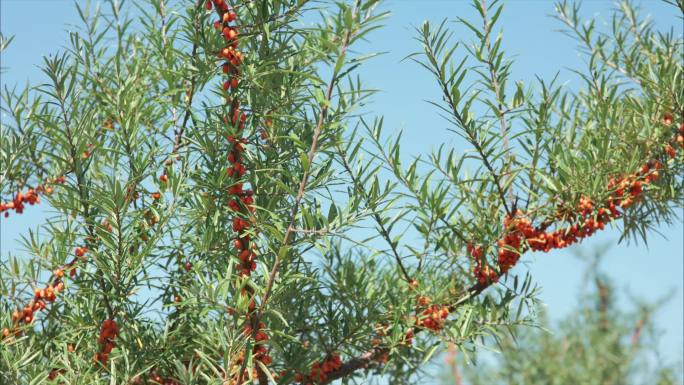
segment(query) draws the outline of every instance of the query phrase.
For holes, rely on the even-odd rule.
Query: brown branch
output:
[[[333,381],[347,376],[360,369],[365,369],[369,367],[381,357],[389,352],[389,350],[384,348],[376,348],[372,350],[364,353],[359,356],[351,359],[341,365],[338,369],[327,374],[327,378],[321,385],[327,384]]]
[[[411,283],[412,279],[404,265],[399,254],[395,244],[392,240],[389,233],[376,209],[372,207],[373,213],[373,217],[377,224],[384,239],[389,245],[397,263],[406,281]],[[370,198],[365,190],[361,186],[357,178],[354,174],[342,149],[336,146],[341,158],[343,167],[349,175],[357,191],[361,194],[367,205],[370,200]]]
[[[506,110],[503,110],[505,101],[503,97],[501,86],[497,78],[491,56],[492,52],[491,53],[490,30],[491,26],[487,17],[487,5],[486,0],[482,0],[483,20],[483,30],[485,39],[484,44],[487,49],[488,57],[486,61],[489,72],[491,82],[498,102],[497,111],[499,117],[500,129],[500,133],[503,139],[503,152],[507,155],[509,163],[503,173],[509,173],[509,168],[513,159],[509,149],[509,142],[507,124],[505,116]],[[514,200],[512,188],[509,188],[507,192],[511,203]]]
[[[334,87],[337,81],[338,73],[334,72],[328,85],[325,96],[325,102],[321,108],[318,118],[317,124],[315,128],[311,146],[307,156],[308,166],[303,175],[299,184],[299,188],[295,200],[290,216],[290,221],[282,242],[282,247],[289,245],[292,236],[295,232],[296,218],[308,183],[309,171],[312,166],[314,157],[318,149],[318,142],[327,114],[330,102],[332,98]],[[262,313],[268,301],[282,260],[281,256],[277,253],[274,264],[270,272],[263,300],[260,306],[259,315]],[[339,55],[340,56],[345,54],[352,36],[352,31],[347,31]]]
[[[197,73],[190,77],[190,88],[187,93],[188,99],[184,116],[180,127],[175,132],[174,144],[171,152],[165,161],[164,164],[168,166],[172,164],[174,154],[180,149],[184,133],[191,115],[193,99],[194,97],[197,79]],[[196,39],[193,43],[191,54],[191,59],[194,63],[196,59],[198,47],[198,43]],[[197,33],[200,27],[199,19],[196,17],[194,26]],[[195,8],[200,8],[202,5],[202,0],[198,0]]]
[[[73,135],[70,126],[65,105],[64,107],[65,100],[62,99],[62,95],[59,95],[59,103],[64,121],[65,129],[67,137],[71,159],[74,163],[73,167],[76,179],[79,197],[79,203],[82,209],[82,213],[86,223],[86,230],[88,234],[86,240],[86,244],[90,249],[94,249],[95,232],[88,201],[88,192],[85,185],[85,174],[80,161],[73,140]],[[103,292],[103,301],[107,311],[109,319],[113,319],[115,313],[109,301],[107,294],[108,290],[104,278],[104,274],[101,269],[97,268],[96,273],[98,277],[98,282]]]
[[[481,144],[475,135],[467,125],[465,120],[454,103],[454,99],[451,94],[448,84],[442,80],[447,78],[439,65],[435,65],[434,71],[437,75],[438,82],[449,107],[453,115],[463,128],[467,136],[468,141],[473,145],[484,165],[492,176],[494,183],[503,206],[507,213],[512,216],[514,212],[509,208],[500,180],[500,175],[494,168],[486,154]],[[429,42],[425,40],[425,45],[428,55],[433,58],[437,57]]]

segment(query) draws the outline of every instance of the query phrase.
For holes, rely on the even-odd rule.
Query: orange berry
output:
[[[664,148],[665,153],[671,158],[675,158],[676,157],[676,153],[674,149],[671,145],[667,144]]]

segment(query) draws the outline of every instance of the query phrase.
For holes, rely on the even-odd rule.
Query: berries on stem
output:
[[[114,320],[106,319],[102,324],[98,339],[98,343],[100,346],[100,351],[94,355],[94,360],[105,366],[107,365],[109,355],[116,345],[115,344],[115,340],[120,332],[117,324]]]
[[[20,190],[11,201],[5,202],[0,202],[0,213],[4,213],[5,218],[9,216],[9,210],[13,210],[18,214],[22,214],[26,204],[33,205],[40,203],[40,198],[39,194],[52,195],[53,189],[49,184],[61,184],[65,182],[65,178],[61,176],[56,178],[50,179],[44,184],[39,185],[34,188],[30,188],[23,194]]]

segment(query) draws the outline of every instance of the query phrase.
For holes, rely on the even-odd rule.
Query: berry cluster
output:
[[[74,252],[76,257],[63,266],[53,271],[51,282],[49,282],[43,289],[37,288],[34,289],[34,297],[28,304],[21,309],[13,312],[12,317],[13,327],[2,329],[2,338],[6,338],[12,335],[20,335],[20,326],[24,324],[28,325],[32,323],[35,318],[36,313],[46,308],[48,303],[54,302],[57,296],[64,288],[64,274],[68,271],[70,277],[74,277],[76,270],[74,266],[78,259],[84,256],[87,251],[86,247],[76,247]]]
[[[34,298],[20,311],[14,311],[12,315],[12,319],[15,324],[30,324],[33,322],[35,313],[40,311],[46,308],[48,303],[54,302],[58,293],[62,291],[64,287],[64,284],[61,280],[54,284],[48,284],[44,289],[36,288],[34,290]],[[58,270],[60,276],[63,276],[63,270]]]
[[[606,186],[609,196],[600,206],[587,197],[581,196],[573,211],[560,210],[556,218],[566,220],[570,224],[550,232],[545,231],[551,224],[545,224],[535,227],[522,211],[518,210],[512,215],[507,214],[504,220],[504,235],[497,241],[498,253],[498,272],[487,264],[483,257],[484,253],[482,246],[467,245],[467,251],[475,261],[473,272],[478,284],[483,285],[497,282],[500,276],[507,273],[518,261],[522,253],[527,250],[548,252],[553,249],[565,248],[605,228],[606,224],[621,216],[627,208],[631,206],[642,197],[645,188],[660,177],[659,171],[663,167],[661,162],[654,158],[643,164],[637,172],[630,174],[610,178]],[[664,146],[663,151],[669,158],[674,158],[676,154],[675,146],[680,148],[684,147],[684,122],[678,128],[674,140]],[[667,125],[672,125],[672,118],[667,116],[662,121]]]
[[[226,171],[228,176],[233,179],[233,183],[228,189],[228,193],[231,197],[227,204],[235,214],[232,220],[232,228],[238,235],[234,243],[241,263],[238,267],[242,276],[249,276],[256,267],[254,250],[255,246],[247,232],[251,226],[251,221],[247,220],[255,210],[254,205],[253,191],[245,188],[241,180],[247,172],[243,156],[248,142],[246,138],[231,134],[226,137],[231,146],[227,159],[230,164]],[[228,126],[229,131],[241,134],[244,129],[247,116],[240,108],[240,103],[237,95],[240,73],[240,66],[243,60],[243,55],[238,49],[239,44],[237,26],[233,23],[237,20],[237,15],[224,0],[215,0],[205,2],[209,11],[215,6],[220,18],[214,24],[215,28],[219,30],[226,44],[218,53],[218,57],[225,62],[220,66],[227,78],[223,84],[223,88],[226,93],[226,101],[230,106],[228,116],[224,117],[224,121]]]
[[[473,257],[475,264],[473,269],[473,273],[477,280],[479,284],[484,284],[489,281],[494,282],[498,282],[498,276],[497,272],[486,263],[483,258],[484,252],[482,246],[474,246],[471,244],[467,244],[467,252]]]
[[[272,362],[272,358],[269,356],[267,347],[263,344],[269,340],[269,335],[262,329],[265,329],[265,324],[262,322],[260,322],[257,330],[255,335],[254,333],[254,340],[256,344],[253,350],[254,358],[260,361],[265,365],[270,365]],[[244,334],[249,338],[251,337],[253,332],[253,328],[248,324],[244,329]]]
[[[53,192],[53,188],[48,185],[39,185],[35,188],[30,188],[23,194],[20,190],[15,196],[12,201],[6,202],[0,202],[0,213],[4,213],[5,218],[9,216],[9,210],[13,210],[18,214],[22,214],[26,204],[33,205],[40,203],[40,199],[39,194],[44,194],[49,195]],[[61,177],[55,178],[48,181],[48,184],[60,184],[64,183],[65,179],[62,175]]]
[[[431,298],[424,296],[418,296],[417,301],[419,307],[417,308],[416,313],[417,315],[415,323],[417,327],[428,329],[438,333],[444,326],[445,321],[449,315],[450,312],[448,307],[435,304],[431,304]]]
[[[322,362],[315,361],[312,365],[309,375],[305,375],[301,373],[296,373],[294,379],[297,382],[303,385],[312,385],[318,383],[325,383],[328,377],[328,374],[340,368],[342,364],[339,354],[335,353],[332,353],[325,358]]]
[[[94,357],[95,361],[100,363],[105,366],[106,366],[108,360],[108,356],[115,346],[115,342],[114,341],[117,337],[119,333],[118,326],[115,320],[107,319],[102,323],[100,333],[98,339],[98,343],[101,347],[100,352],[96,353]]]

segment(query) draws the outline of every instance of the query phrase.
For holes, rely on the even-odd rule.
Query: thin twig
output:
[[[389,233],[375,207],[370,207],[374,219],[378,226],[382,236],[389,245],[397,263],[406,281],[411,283],[412,279],[404,265],[396,247],[396,244],[392,240]],[[367,193],[362,187],[357,178],[354,174],[342,149],[337,145],[335,145],[342,161],[342,165],[349,175],[355,188],[361,195],[365,201],[367,206],[370,202],[370,198]]]

